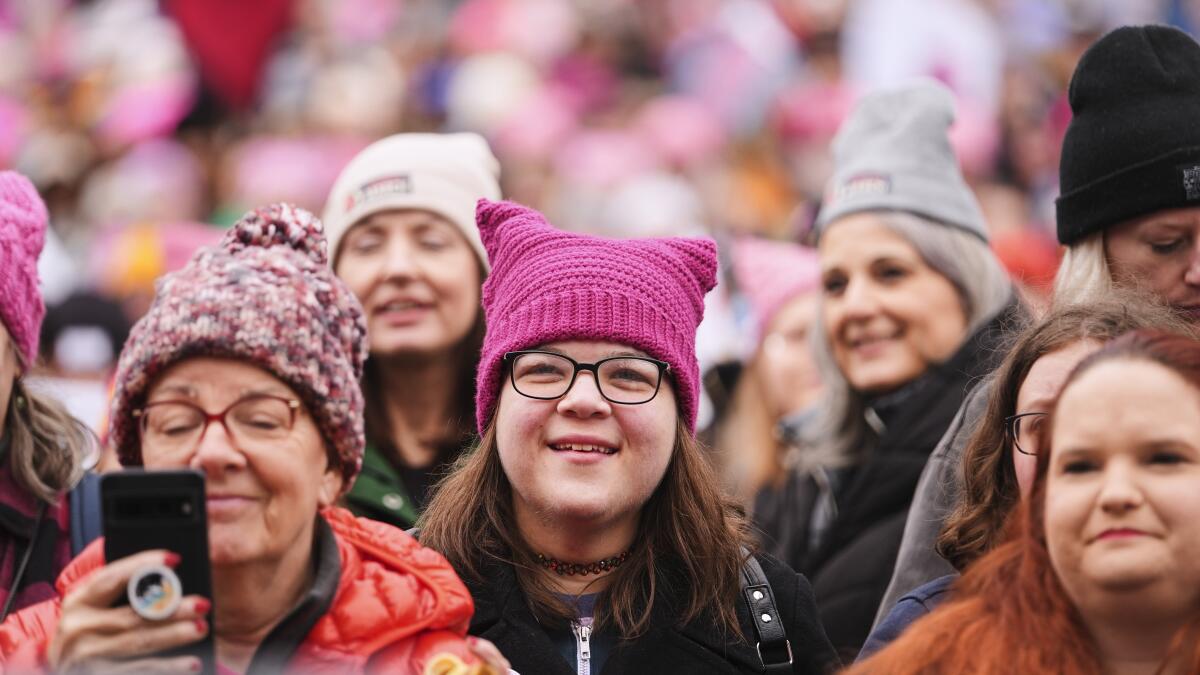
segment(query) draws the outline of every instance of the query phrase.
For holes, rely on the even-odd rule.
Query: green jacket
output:
[[[414,527],[419,514],[415,504],[395,467],[374,445],[368,444],[365,449],[362,470],[345,500],[349,509],[357,515],[388,523],[404,529]]]

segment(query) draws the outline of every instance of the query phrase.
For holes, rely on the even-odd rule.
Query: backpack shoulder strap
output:
[[[756,640],[756,648],[765,673],[769,675],[782,675],[792,673],[793,653],[771,587],[759,562],[744,546],[742,552],[745,558],[742,568],[742,577],[741,584],[743,596],[749,610]]]
[[[90,543],[102,535],[102,508],[100,494],[100,475],[89,470],[69,493],[70,531],[72,557],[76,556]]]

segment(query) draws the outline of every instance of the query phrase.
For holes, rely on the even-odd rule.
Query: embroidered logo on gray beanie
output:
[[[833,142],[834,174],[826,190],[825,200],[816,222],[818,235],[838,218],[862,211],[895,210],[915,213],[965,230],[986,240],[987,234],[983,215],[976,199],[964,180],[947,134],[954,117],[953,99],[947,88],[932,80],[923,79],[899,88],[878,91],[863,98],[839,130]]]

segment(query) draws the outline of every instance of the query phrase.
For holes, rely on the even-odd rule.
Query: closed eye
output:
[[[1153,252],[1160,255],[1167,255],[1175,252],[1181,248],[1185,242],[1185,239],[1181,238],[1166,242],[1150,242],[1149,245]]]

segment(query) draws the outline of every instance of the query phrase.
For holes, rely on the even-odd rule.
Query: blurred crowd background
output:
[[[993,247],[1034,300],[1051,279],[1058,261],[1052,223],[1059,148],[1069,117],[1065,88],[1079,55],[1098,35],[1119,24],[1161,22],[1190,29],[1200,24],[1200,3],[1187,0],[253,0],[0,0],[0,164],[30,175],[50,206],[53,234],[40,269],[49,312],[42,341],[43,379],[100,429],[103,422],[106,380],[126,333],[153,296],[153,283],[251,207],[285,199],[320,214],[332,181],[347,160],[370,141],[398,131],[480,131],[501,160],[505,196],[541,209],[562,228],[622,236],[708,233],[722,242],[743,234],[803,242],[830,169],[829,142],[859,94],[922,74],[942,81],[957,94],[954,146],[991,226]],[[731,275],[727,275],[699,337],[702,365],[744,357],[748,314]]]

